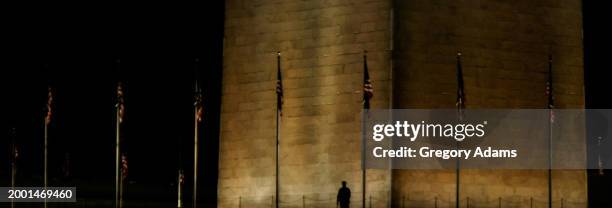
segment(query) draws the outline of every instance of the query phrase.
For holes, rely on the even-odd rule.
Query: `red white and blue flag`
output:
[[[48,89],[48,96],[46,108],[47,112],[45,118],[45,124],[47,124],[47,126],[50,122],[52,117],[52,110],[53,96],[52,89],[50,86]]]
[[[546,94],[548,98],[548,102],[547,107],[549,109],[554,109],[554,97],[553,92],[552,65],[552,56],[549,56],[549,61],[548,78],[546,84]],[[553,110],[550,110],[550,121],[551,123],[554,122],[555,116]]]
[[[122,123],[124,118],[125,111],[124,96],[123,88],[121,83],[119,82],[117,86],[117,102],[116,106],[117,110],[119,123]]]
[[[363,95],[364,109],[370,109],[370,101],[372,98],[374,94],[373,93],[373,87],[372,83],[370,79],[367,62],[367,57],[365,54],[363,57],[364,70],[363,83]]]
[[[127,156],[124,154],[122,154],[121,157],[121,165],[122,163],[121,170],[121,174],[123,179],[127,178],[128,174],[128,163]]]
[[[456,105],[458,112],[458,116],[460,120],[463,119],[463,109],[465,109],[465,101],[464,82],[462,68],[461,59],[461,55],[462,55],[459,51],[457,54],[457,67],[456,65],[457,71],[456,70],[457,79],[457,83],[458,85],[457,90],[457,94]]]
[[[282,77],[281,73],[280,58],[280,52],[278,52],[277,55],[277,79],[276,84],[277,104],[277,108],[280,114],[281,115],[282,115],[283,95]]]

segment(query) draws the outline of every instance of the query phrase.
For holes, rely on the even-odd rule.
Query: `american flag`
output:
[[[370,109],[370,101],[373,96],[373,87],[370,79],[368,70],[367,59],[366,55],[363,56],[364,71],[363,90],[364,109]]]
[[[14,159],[13,157],[13,162],[14,162],[18,159],[19,155],[19,153],[18,146],[15,144],[14,143],[13,150],[14,155],[13,153],[13,155]]]
[[[184,175],[183,170],[180,170],[179,173],[179,184],[183,185],[184,183],[185,176]]]
[[[14,169],[16,169],[17,163],[17,162],[19,155],[18,146],[15,144],[13,144],[13,155],[12,155],[13,157],[11,161],[11,164]]]
[[[48,98],[46,108],[47,106],[47,111],[45,119],[45,124],[49,124],[51,120],[52,114],[52,107],[53,97],[52,88],[50,87],[48,87]]]
[[[465,101],[464,82],[462,70],[461,57],[462,54],[459,51],[457,54],[457,73],[456,71],[457,79],[457,83],[458,85],[457,90],[457,94],[456,107],[457,105],[459,119],[463,119],[463,109],[465,109]]]
[[[15,141],[16,133],[15,129],[14,128],[11,130],[12,144],[11,148],[12,150],[12,159],[11,157],[13,164],[16,161],[19,156],[18,147],[18,146]]]
[[[121,82],[119,82],[117,86],[117,102],[116,106],[118,113],[118,118],[120,123],[124,122],[123,121],[125,111],[124,96],[123,88]]]
[[[122,154],[121,157],[121,165],[122,163],[121,171],[122,177],[123,179],[127,178],[128,172],[128,163],[127,156],[124,154]]]
[[[198,122],[200,122],[202,121],[203,109],[203,98],[201,89],[196,81],[195,87],[196,86],[194,98],[195,99],[194,106],[196,108],[195,113],[196,118]]]
[[[280,57],[280,52],[277,52],[277,80],[276,85],[277,103],[277,107],[278,111],[282,114],[279,115],[282,115],[283,95],[282,78],[281,74]]]
[[[18,146],[15,140],[16,138],[16,132],[15,128],[12,128],[11,131],[11,147],[10,158],[11,166],[13,170],[17,170],[16,169],[17,160],[19,156]]]
[[[548,102],[547,107],[549,109],[554,109],[554,97],[553,92],[552,65],[552,56],[549,55],[549,61],[548,78],[546,84],[546,94],[548,98]],[[550,122],[554,122],[555,116],[553,110],[550,110]]]

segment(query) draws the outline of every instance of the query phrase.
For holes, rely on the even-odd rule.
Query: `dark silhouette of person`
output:
[[[337,197],[337,208],[338,206],[341,208],[349,208],[351,193],[350,189],[346,186],[347,182],[346,181],[342,181],[342,187],[339,189]]]

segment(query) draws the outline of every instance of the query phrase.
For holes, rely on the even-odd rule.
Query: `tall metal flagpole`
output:
[[[182,153],[183,147],[182,142],[182,138],[179,138],[178,141],[179,145],[178,146],[179,151],[178,162],[178,178],[177,189],[178,187],[177,196],[177,206],[178,208],[182,208],[183,206],[182,195],[183,195],[182,191],[184,182],[184,176],[182,160]]]
[[[601,159],[601,151],[602,153],[601,143],[603,138],[600,136],[597,137],[598,141],[598,172],[599,176],[603,176],[604,174],[603,161]]]
[[[457,51],[457,80],[458,84],[457,93],[457,99],[456,104],[458,112],[458,120],[461,121],[463,120],[463,110],[465,107],[464,86],[462,69],[461,62],[461,52]],[[460,158],[457,158],[456,163],[456,203],[456,207],[459,208],[460,206]],[[460,144],[458,140],[456,143],[456,149],[459,149]]]
[[[282,98],[283,94],[282,87],[282,80],[280,62],[280,58],[281,54],[279,50],[277,53],[277,84],[276,88],[277,98],[276,124],[276,128],[275,161],[275,207],[278,208],[279,206],[279,191],[280,193],[279,186],[279,150],[280,146],[279,141],[279,128],[280,114],[282,107]]]
[[[195,117],[194,122],[194,163],[193,196],[193,207],[196,208],[197,206],[197,187],[198,165],[198,142],[199,132],[198,125],[201,120],[202,108],[202,98],[200,86],[199,86],[197,81],[198,79],[197,74],[198,76],[197,70],[199,59],[196,58],[195,63],[195,74],[196,78],[195,91],[196,95],[195,96],[195,101],[194,105],[195,109],[194,116]]]
[[[44,132],[44,187],[45,191],[48,185],[47,169],[48,153],[48,121],[45,121]],[[44,207],[47,208],[47,200],[45,199],[44,203]],[[45,120],[47,120],[46,118]]]
[[[47,151],[48,139],[48,126],[49,120],[48,115],[49,107],[47,103],[47,114],[44,119],[44,169],[44,187],[46,190],[47,184],[47,157],[48,149]],[[44,206],[45,208],[47,207],[46,198],[44,202]],[[49,92],[50,94],[50,90],[49,88]]]
[[[548,77],[547,86],[548,103],[547,107],[549,110],[549,120],[548,124],[549,132],[549,139],[548,144],[549,152],[548,175],[548,199],[549,203],[547,207],[552,208],[552,160],[553,156],[552,147],[553,128],[552,130],[554,119],[554,115],[552,111],[554,107],[553,89],[552,80],[552,55],[550,55],[548,60],[549,64],[549,69]]]
[[[279,126],[280,115],[277,109],[276,116],[276,130],[275,159],[275,207],[278,208],[279,206]]]
[[[119,168],[120,168],[120,140],[120,121],[119,104],[117,104],[116,109],[116,169],[115,173],[116,179],[115,185],[116,185],[115,202],[115,206],[119,208],[119,189],[120,183],[119,185],[120,172]]]
[[[366,129],[365,123],[365,119],[367,112],[368,114],[368,109],[364,109],[364,111],[362,115],[362,149],[362,154],[362,174],[361,172],[362,178],[362,207],[365,208],[366,206],[366,175],[365,158],[366,160],[365,153],[365,141],[366,143],[365,134],[365,127]]]
[[[15,128],[13,128],[12,131],[12,152],[11,159],[12,157],[11,170],[11,188],[14,189],[15,187],[16,168],[16,164],[18,155],[18,152],[16,143],[15,139],[16,135]],[[11,208],[14,208],[14,199],[11,198]]]
[[[194,123],[194,167],[193,196],[193,208],[197,207],[197,184],[198,164],[198,121],[197,114]],[[196,110],[197,112],[197,108],[196,106]]]
[[[123,199],[124,189],[124,182],[127,176],[127,167],[126,165],[127,161],[127,157],[125,154],[121,154],[121,173],[119,191],[119,206],[120,208],[123,207],[123,203],[124,203]]]
[[[44,187],[46,191],[46,189],[48,185],[48,125],[50,124],[52,112],[52,108],[51,107],[53,98],[52,89],[51,87],[48,87],[48,95],[47,106],[46,110],[47,110],[44,121]],[[47,206],[47,199],[45,199],[44,203],[44,207],[46,208]]]
[[[183,172],[183,170],[179,168],[178,175],[178,179],[177,188],[178,186],[177,206],[178,208],[182,208],[184,206],[182,206],[183,204],[181,198],[182,200],[182,187],[184,179]]]
[[[363,55],[364,72],[363,73],[364,80],[363,80],[364,104],[363,108],[364,110],[362,114],[362,141],[361,150],[362,174],[361,172],[362,178],[362,207],[365,208],[366,206],[366,186],[367,182],[366,173],[366,158],[365,154],[366,148],[366,133],[365,128],[366,130],[365,120],[367,115],[370,108],[370,100],[373,96],[373,89],[372,84],[370,80],[369,75],[367,63],[367,50],[364,50]]]
[[[116,127],[115,134],[115,207],[120,207],[119,198],[119,192],[120,186],[119,188],[120,172],[119,167],[120,147],[119,143],[120,141],[119,134],[121,126],[120,123],[121,123],[120,118],[119,108],[120,103],[117,103],[116,110],[116,115],[115,129]],[[119,84],[116,89],[119,90]]]
[[[122,114],[121,112],[123,107],[122,98],[123,94],[122,89],[121,82],[118,82],[116,91],[117,95],[117,102],[115,107],[116,109],[116,165],[116,169],[115,174],[116,178],[115,185],[115,207],[120,207],[120,193],[119,195],[120,187],[120,132],[120,126],[122,118]],[[120,60],[117,60],[117,66],[119,69],[120,65]]]

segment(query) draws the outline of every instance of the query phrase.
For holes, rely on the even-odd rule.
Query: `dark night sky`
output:
[[[147,189],[139,195],[136,191],[128,192],[129,197],[150,199],[154,195],[160,195],[159,201],[174,201],[175,190],[170,184],[175,181],[177,168],[182,165],[187,173],[187,184],[191,184],[193,127],[193,82],[198,77],[204,84],[206,112],[201,141],[200,185],[201,201],[213,204],[216,196],[219,112],[221,84],[224,1],[214,0],[202,5],[187,5],[145,4],[136,6],[120,5],[98,5],[72,9],[75,5],[58,10],[42,6],[38,9],[22,8],[17,11],[2,14],[2,33],[0,67],[0,92],[2,104],[0,124],[0,161],[9,161],[9,130],[14,127],[17,132],[17,141],[20,145],[20,185],[33,186],[41,184],[42,164],[43,119],[47,85],[51,84],[56,90],[54,115],[50,131],[50,178],[59,176],[64,152],[70,152],[73,165],[73,173],[83,189],[103,190],[98,192],[79,191],[80,196],[91,197],[112,198],[114,189],[114,105],[116,81],[121,80],[126,84],[126,118],[123,135],[130,165],[130,180],[134,181],[133,189]],[[612,104],[609,100],[609,47],[612,34],[608,31],[609,7],[598,1],[584,1],[585,84],[587,108],[611,108]],[[3,162],[0,166],[0,186],[9,186],[9,162]],[[589,184],[590,194],[606,194],[600,180]],[[197,68],[199,76],[195,75],[194,58],[201,58]],[[116,59],[121,59],[121,70],[117,70]],[[181,151],[183,160],[178,160]]]
[[[193,82],[197,77],[203,86],[206,110],[200,145],[199,191],[201,203],[214,203],[216,196],[218,136],[222,57],[224,1],[208,1],[206,5],[140,5],[136,7],[117,9],[90,9],[66,11],[53,10],[27,11],[14,15],[3,29],[2,54],[1,71],[2,118],[0,122],[2,161],[0,172],[0,186],[10,186],[9,133],[11,128],[16,128],[17,142],[20,147],[19,186],[40,186],[43,171],[42,160],[44,113],[47,85],[52,85],[56,90],[54,113],[49,132],[49,179],[60,176],[64,153],[70,153],[74,177],[81,183],[79,189],[103,189],[98,193],[79,191],[80,197],[92,196],[113,199],[115,162],[114,147],[115,118],[114,110],[116,81],[121,80],[125,85],[126,118],[123,127],[124,150],[129,158],[129,179],[133,181],[132,189],[147,190],[142,194],[127,191],[127,197],[148,199],[159,194],[159,200],[175,201],[176,188],[170,185],[176,181],[179,164],[185,168],[187,189],[191,189],[193,160]],[[195,57],[200,59],[196,75]],[[50,185],[64,185],[52,180]],[[121,60],[120,71],[115,62]]]
[[[608,109],[612,108],[612,99],[610,99],[610,82],[611,78],[610,74],[610,53],[612,32],[607,25],[610,17],[609,5],[603,1],[583,1],[584,64],[585,66],[585,100],[586,108],[597,109]],[[598,176],[597,170],[588,170],[588,194],[590,206],[597,207],[608,207],[612,205],[610,198],[610,187],[612,187],[612,177],[610,177],[610,170],[607,170],[607,175],[604,177]],[[594,138],[601,135],[599,130],[593,129],[588,129],[587,138]],[[593,145],[589,145],[589,149],[597,148]],[[605,135],[606,139],[611,139],[610,135]],[[595,157],[591,153],[588,157]],[[593,120],[588,120],[587,125]],[[610,141],[607,142],[609,147]]]

